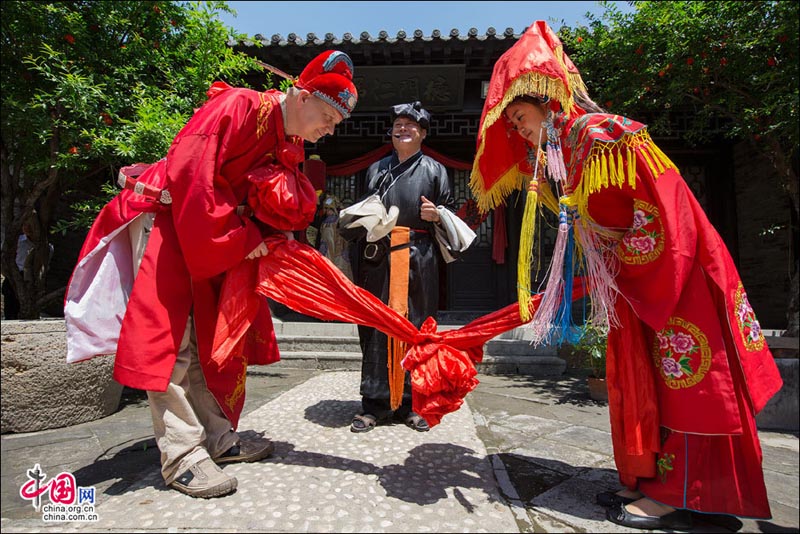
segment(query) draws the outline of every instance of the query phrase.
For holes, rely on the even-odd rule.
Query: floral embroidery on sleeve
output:
[[[749,351],[758,351],[763,350],[765,343],[765,339],[759,323],[756,317],[753,309],[749,302],[747,295],[740,280],[734,296],[734,303],[737,325],[745,347]]]
[[[664,234],[663,227],[657,207],[641,200],[636,199],[634,203],[634,213],[632,226],[625,234],[620,245],[619,255],[624,263],[639,265],[648,263],[658,258],[664,249]]]

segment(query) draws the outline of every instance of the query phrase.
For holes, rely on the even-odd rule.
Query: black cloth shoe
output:
[[[692,516],[689,510],[681,509],[664,515],[660,517],[642,516],[636,515],[627,511],[624,504],[620,504],[607,510],[606,517],[610,521],[616,524],[632,528],[652,530],[667,530],[688,531],[692,529]]]
[[[596,494],[596,503],[607,508],[620,504],[628,504],[634,502],[638,498],[633,498],[621,496],[614,492],[607,491]]]

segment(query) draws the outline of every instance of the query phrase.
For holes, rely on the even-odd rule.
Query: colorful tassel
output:
[[[548,278],[543,297],[530,325],[532,333],[532,344],[537,345],[548,342],[552,334],[552,330],[563,295],[563,270],[565,254],[568,241],[569,226],[567,220],[566,209],[562,206],[559,216],[559,227],[552,260],[549,269]]]
[[[532,298],[531,283],[531,266],[533,250],[533,241],[535,229],[536,215],[538,208],[539,145],[535,150],[531,149],[528,155],[529,159],[534,159],[533,165],[534,169],[533,176],[529,185],[521,226],[518,262],[517,267],[517,285],[519,312],[522,320],[527,321],[531,319],[530,307]]]

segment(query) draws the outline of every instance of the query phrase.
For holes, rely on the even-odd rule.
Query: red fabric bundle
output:
[[[402,365],[411,372],[413,393],[413,409],[433,427],[440,422],[442,416],[459,408],[465,395],[477,386],[475,363],[482,361],[484,343],[499,334],[522,324],[516,303],[480,318],[459,329],[437,333],[435,320],[429,318],[418,331],[410,322],[365,290],[356,286],[326,258],[309,246],[280,237],[268,238],[269,255],[252,262],[244,262],[229,272],[223,287],[212,355],[212,359],[221,363],[246,331],[257,310],[262,294],[296,311],[325,320],[345,321],[375,328],[408,344],[409,348]],[[538,294],[533,301],[533,307],[539,304]],[[576,291],[581,291],[582,284],[575,284]]]
[[[246,174],[246,178],[253,184],[248,191],[248,204],[253,210],[256,217],[270,226],[282,231],[299,230],[305,228],[313,221],[316,210],[316,193],[312,184],[304,174],[297,170],[291,170],[284,165],[276,164],[269,164],[253,170]]]

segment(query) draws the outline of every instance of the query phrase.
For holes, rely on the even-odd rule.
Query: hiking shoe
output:
[[[240,439],[240,442],[229,449],[213,461],[219,464],[242,462],[255,462],[267,457],[274,452],[274,444],[268,439],[264,438],[259,440]]]
[[[224,473],[210,458],[205,458],[195,464],[168,485],[179,491],[193,497],[208,498],[223,496],[233,492],[237,487],[237,479]]]

